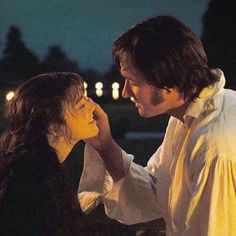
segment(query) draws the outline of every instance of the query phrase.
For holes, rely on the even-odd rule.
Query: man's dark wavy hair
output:
[[[194,100],[199,94],[203,88],[213,84],[218,80],[209,67],[208,68],[207,59],[201,40],[191,31],[191,29],[172,16],[160,16],[150,18],[135,25],[119,37],[118,37],[114,43],[113,54],[115,60],[119,67],[124,55],[127,55],[132,65],[143,75],[146,82],[158,88],[168,89],[169,88],[176,88],[183,94],[185,99],[189,99]]]
[[[25,82],[16,90],[14,98],[6,103],[6,131],[1,135],[0,144],[0,201],[4,196],[11,175],[11,171],[16,161],[22,161],[18,159],[25,156],[18,153],[23,151],[22,150],[30,148],[35,154],[35,158],[42,159],[37,162],[43,164],[42,168],[37,169],[42,172],[42,180],[47,184],[56,207],[55,211],[59,218],[64,219],[62,224],[57,226],[61,230],[63,236],[68,230],[69,219],[78,205],[75,197],[67,186],[65,181],[65,177],[59,162],[55,150],[48,144],[47,134],[50,133],[49,125],[55,125],[59,127],[65,127],[66,123],[64,116],[64,109],[65,105],[73,106],[80,100],[84,92],[84,81],[78,74],[67,72],[59,72],[39,75]]]

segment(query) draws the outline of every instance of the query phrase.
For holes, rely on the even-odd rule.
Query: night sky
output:
[[[29,48],[42,58],[46,55],[49,46],[60,45],[63,51],[72,59],[76,61],[81,69],[86,69],[91,68],[103,73],[109,68],[112,63],[112,56],[111,56],[113,40],[132,25],[143,19],[159,14],[170,14],[177,17],[191,27],[196,34],[201,36],[202,26],[202,17],[208,6],[209,0],[22,0],[1,0],[0,13],[0,50],[4,49],[4,43],[9,26],[14,25],[18,26],[22,33],[23,40]]]

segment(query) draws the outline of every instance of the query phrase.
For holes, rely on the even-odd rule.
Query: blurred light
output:
[[[16,94],[12,91],[9,91],[6,96],[6,100],[10,101],[14,96]]]
[[[113,90],[112,91],[112,98],[115,100],[119,99],[119,90],[117,89]]]
[[[133,103],[134,101],[134,97],[131,97],[130,99]]]
[[[112,89],[115,90],[119,89],[120,85],[119,87],[119,83],[115,82],[112,84]]]
[[[95,85],[95,88],[99,90],[100,88],[100,91],[103,87],[103,84],[101,82],[97,82]]]
[[[101,89],[96,89],[96,94],[99,98],[100,97],[103,95],[103,90]]]
[[[96,90],[96,94],[99,98],[100,97],[103,95],[103,89],[102,91],[103,85],[103,83],[99,82],[98,81],[95,85]]]
[[[88,97],[86,96],[88,96],[87,91],[88,85],[85,81],[84,83],[84,96]]]
[[[115,100],[119,99],[119,86],[120,88],[119,83],[115,82],[114,82],[112,85],[112,98]]]

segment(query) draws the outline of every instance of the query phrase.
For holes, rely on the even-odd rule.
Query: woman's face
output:
[[[65,113],[65,118],[67,127],[71,136],[72,140],[68,140],[73,143],[78,141],[82,139],[85,139],[93,137],[97,135],[98,133],[98,129],[96,121],[94,119],[93,114],[95,107],[95,105],[89,101],[90,100],[86,97],[82,97],[82,98],[75,106],[70,108],[66,106]]]

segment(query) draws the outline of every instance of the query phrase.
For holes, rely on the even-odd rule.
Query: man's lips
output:
[[[140,104],[135,98],[131,97],[131,101],[135,104],[136,107],[140,107]]]
[[[134,97],[130,97],[130,99],[132,102],[136,102],[135,101]]]

